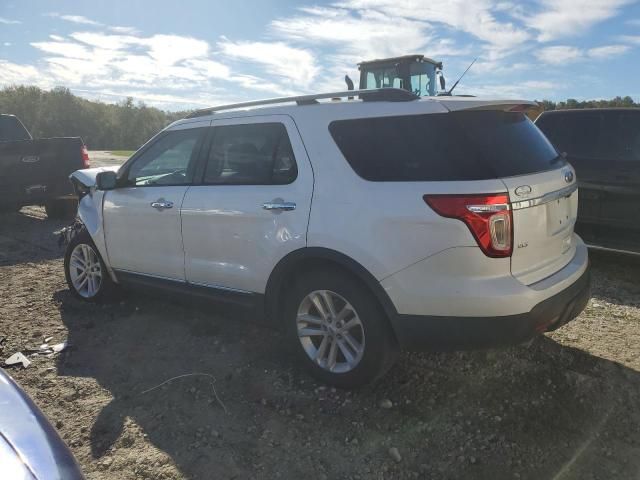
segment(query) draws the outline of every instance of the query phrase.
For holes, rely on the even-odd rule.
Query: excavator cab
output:
[[[445,81],[442,71],[442,62],[438,62],[422,55],[408,55],[405,56],[361,62],[357,65],[360,72],[360,89],[397,88],[409,91],[419,96],[434,96],[445,89]]]

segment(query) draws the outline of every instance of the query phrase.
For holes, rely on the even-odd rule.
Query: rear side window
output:
[[[29,140],[30,137],[24,126],[20,123],[16,117],[8,116],[0,116],[0,141],[12,141]]]
[[[612,160],[625,160],[640,161],[640,112],[634,111],[602,111],[571,112],[543,115],[536,123],[558,150],[566,153],[573,158]]]
[[[287,184],[293,182],[297,176],[297,168],[290,141],[285,126],[279,123],[258,123],[254,124],[220,126],[214,127],[213,138],[208,157],[204,178],[204,184],[266,185],[279,184]]]
[[[329,127],[330,133],[346,159],[359,176],[371,181],[425,181],[480,180],[528,174],[557,168],[560,164],[556,150],[533,123],[523,113],[495,111],[474,111],[437,114],[368,118],[332,122]]]

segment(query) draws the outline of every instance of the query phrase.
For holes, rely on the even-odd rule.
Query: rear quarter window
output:
[[[329,127],[330,133],[347,161],[358,175],[369,181],[429,181],[480,180],[528,174],[558,168],[557,152],[535,125],[523,113],[495,111],[467,112],[368,118],[333,121]]]

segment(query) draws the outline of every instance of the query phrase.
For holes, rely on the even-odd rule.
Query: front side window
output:
[[[169,131],[162,136],[138,157],[129,169],[127,177],[129,185],[142,186],[156,186],[185,185],[191,183],[193,178],[193,169],[196,145],[203,132],[203,127],[183,130]]]
[[[214,128],[213,139],[209,152],[204,178],[204,184],[232,184],[259,185],[288,184],[294,181],[297,176],[297,167],[288,135],[284,125],[277,123],[258,123],[254,124],[219,126]]]

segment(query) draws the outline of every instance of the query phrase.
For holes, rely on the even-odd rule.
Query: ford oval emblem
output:
[[[564,172],[564,179],[566,183],[571,183],[573,180],[574,179],[574,175],[572,171],[570,170],[568,170]]]
[[[515,194],[518,196],[525,196],[529,195],[532,191],[532,188],[528,185],[522,185],[524,186],[520,186],[515,189]]]

